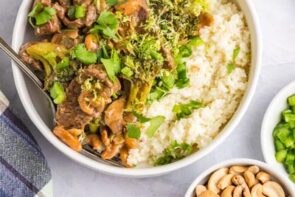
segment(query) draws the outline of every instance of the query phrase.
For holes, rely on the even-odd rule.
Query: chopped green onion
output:
[[[177,119],[178,120],[182,118],[186,117],[192,114],[193,110],[198,109],[204,106],[203,104],[197,101],[191,100],[189,103],[185,104],[178,104],[174,105],[173,110],[173,111],[176,115]]]
[[[240,48],[238,47],[239,48],[235,48],[233,52],[232,59],[233,62],[235,62],[235,61],[238,56],[240,52]]]
[[[81,5],[82,6],[76,6],[75,9],[75,18],[79,19],[80,18],[84,18],[86,14],[86,7],[85,7]]]
[[[64,101],[65,97],[65,92],[63,86],[58,82],[54,82],[53,85],[50,90],[50,96],[54,99],[54,103],[56,104],[60,104]]]
[[[277,161],[279,162],[283,162],[285,159],[287,154],[287,150],[281,150],[275,153],[277,154],[275,156]]]
[[[288,98],[287,100],[289,105],[291,106],[295,106],[295,95],[293,95],[289,97]]]
[[[54,8],[46,7],[43,11],[36,15],[35,15],[34,19],[35,17],[36,25],[39,26],[45,24],[49,21],[51,20],[52,16],[56,14],[56,10]]]
[[[229,63],[227,66],[227,74],[230,74],[235,68],[235,64],[233,63]]]
[[[59,70],[69,67],[70,63],[69,57],[65,57],[56,65],[56,69]]]
[[[173,87],[175,83],[175,79],[173,74],[167,71],[164,71],[163,74],[162,78],[161,76],[161,80],[163,83],[164,87],[168,90],[170,90],[172,87],[173,89]]]
[[[138,139],[140,138],[141,134],[140,128],[133,124],[127,124],[127,135],[129,138],[133,138]]]
[[[96,53],[88,51],[87,50],[84,44],[78,44],[73,50],[71,54],[72,58],[76,58],[77,59],[84,64],[93,64],[97,62],[97,57]]]
[[[165,117],[163,116],[157,116],[153,118],[152,118],[149,123],[150,123],[150,125],[146,131],[146,135],[149,137],[153,137],[153,136],[158,129],[165,120]]]
[[[109,59],[107,59],[101,58],[101,62],[102,62],[105,68],[109,78],[114,82],[116,79],[116,74],[118,74],[120,72],[121,68],[121,62],[118,53],[114,50],[112,50],[111,58]]]
[[[234,70],[236,66],[235,65],[235,61],[238,56],[240,52],[240,48],[238,47],[239,48],[235,48],[233,52],[232,58],[232,62],[230,62],[227,66],[227,74],[229,74]]]

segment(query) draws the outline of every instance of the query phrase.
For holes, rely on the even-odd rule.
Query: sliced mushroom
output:
[[[108,106],[104,113],[105,115],[104,117],[106,125],[111,129],[113,133],[117,134],[122,132],[124,124],[123,113],[126,99],[122,97],[123,98],[118,99]]]
[[[267,173],[263,171],[261,171],[256,175],[256,179],[260,181],[262,183],[264,183],[270,180],[271,178],[270,174]]]
[[[203,185],[197,185],[195,189],[195,192],[197,197],[202,193],[208,189]]]
[[[265,197],[265,195],[263,195],[262,190],[263,188],[261,184],[259,183],[255,185],[254,185],[251,190],[251,196],[254,197]]]
[[[219,180],[217,184],[217,187],[222,190],[231,185],[232,183],[232,178],[234,175],[232,174],[228,174],[226,175]]]
[[[125,139],[125,143],[129,149],[134,149],[138,147],[138,140],[134,138],[130,138],[126,137]]]
[[[256,184],[258,183],[257,178],[256,180],[255,175],[252,171],[248,170],[244,172],[244,177],[247,184],[249,188],[250,188]]]
[[[221,192],[221,197],[232,197],[233,196],[233,192],[235,188],[235,187],[231,185],[229,186],[223,190],[222,194]]]
[[[219,197],[216,193],[210,190],[207,190],[203,192],[197,197]]]
[[[208,184],[208,189],[212,191],[217,194],[221,191],[220,190],[217,186],[218,181],[228,173],[229,169],[227,168],[222,168],[218,170],[213,173],[209,179]]]
[[[247,167],[243,166],[232,166],[231,168],[230,166],[229,172],[230,174],[234,174],[235,175],[244,173],[247,169]]]
[[[285,194],[283,188],[277,183],[273,181],[269,181],[265,183],[264,183],[262,187],[262,191],[264,195],[271,197],[285,197]]]

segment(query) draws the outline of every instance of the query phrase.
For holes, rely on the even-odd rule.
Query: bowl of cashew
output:
[[[185,197],[295,197],[295,188],[290,183],[287,178],[266,164],[260,161],[249,159],[231,159],[233,160],[228,160],[215,165],[205,171],[196,178],[190,186],[185,195]]]

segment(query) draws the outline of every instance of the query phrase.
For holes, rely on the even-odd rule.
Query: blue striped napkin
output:
[[[9,102],[0,91],[0,197],[15,197],[48,196],[52,196],[52,190],[51,173],[46,161],[37,143],[31,134],[25,126],[12,112],[9,106]]]

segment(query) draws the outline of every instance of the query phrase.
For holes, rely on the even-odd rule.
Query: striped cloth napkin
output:
[[[25,126],[12,112],[8,101],[0,90],[0,197],[20,197],[43,196],[52,196],[52,190],[51,173],[46,161],[37,143],[31,134]]]

